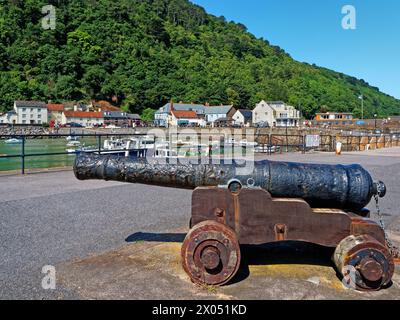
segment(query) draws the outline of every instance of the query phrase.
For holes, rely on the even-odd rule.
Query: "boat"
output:
[[[12,138],[5,140],[5,143],[8,144],[17,144],[22,143],[22,139]]]
[[[67,144],[68,147],[80,146],[81,143],[80,142],[76,140],[71,140],[73,141],[69,141]]]
[[[160,149],[156,149],[154,153],[154,158],[185,158],[185,156],[177,153],[176,150],[174,150],[163,148],[158,148]]]
[[[80,150],[78,149],[68,148],[67,147],[66,152],[70,154],[75,154],[80,153]]]
[[[65,140],[70,141],[77,141],[79,138],[76,136],[69,136],[65,138],[67,139]]]
[[[276,153],[281,151],[280,146],[270,145],[259,145],[254,148],[254,149],[256,153]]]
[[[243,147],[250,148],[254,148],[258,146],[258,143],[256,142],[251,142],[246,140],[248,139],[244,139],[240,141],[239,145]]]
[[[131,146],[135,149],[155,149],[155,138],[154,136],[150,136],[147,135],[143,136],[137,136],[129,139],[130,143]]]
[[[93,153],[109,154],[128,157],[135,157],[139,158],[146,157],[148,149],[142,144],[135,143],[134,139],[122,139],[112,138],[104,141],[103,146],[99,152],[99,146],[92,146],[84,147],[86,146],[79,147],[78,143],[73,144],[79,148],[75,149],[70,148],[66,149],[67,152],[72,154],[73,153],[78,154],[82,152]],[[154,139],[152,142],[154,146]],[[136,147],[139,146],[139,148]]]

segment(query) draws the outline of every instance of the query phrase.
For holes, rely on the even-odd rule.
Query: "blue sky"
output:
[[[363,79],[372,85],[378,87],[382,91],[400,99],[400,0],[349,0],[345,1],[337,0],[190,0],[203,7],[206,11],[217,16],[223,15],[227,20],[243,23],[251,33],[268,40],[271,44],[280,46],[296,60],[312,63],[351,75]],[[341,21],[344,16],[341,12],[344,5],[353,5],[356,10],[356,30],[343,30]]]

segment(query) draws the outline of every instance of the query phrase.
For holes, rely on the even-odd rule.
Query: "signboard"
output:
[[[321,139],[320,135],[306,135],[306,147],[319,147],[321,143]]]

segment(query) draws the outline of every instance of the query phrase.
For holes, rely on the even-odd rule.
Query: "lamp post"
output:
[[[288,141],[288,119],[287,117],[285,122],[286,126],[286,131],[285,129],[286,133],[286,153],[288,153],[288,144],[289,146]]]
[[[361,107],[362,117],[362,121],[364,118],[364,105],[363,101],[364,101],[363,95],[362,93],[359,97],[359,98],[361,101]]]
[[[374,116],[375,122],[375,132],[376,134],[377,124],[377,115],[375,112]]]

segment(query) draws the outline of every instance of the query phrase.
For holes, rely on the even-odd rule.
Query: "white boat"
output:
[[[67,145],[69,147],[80,146],[80,142],[75,140],[68,142]]]
[[[160,148],[155,150],[154,155],[155,158],[184,158],[185,156],[178,154],[175,150]]]
[[[274,146],[268,145],[259,145],[254,148],[255,152],[260,153],[275,153],[280,152],[280,146],[278,146],[272,145]]]
[[[12,138],[5,140],[5,143],[8,144],[17,144],[22,143],[22,139]]]
[[[251,142],[246,140],[248,139],[245,139],[241,140],[239,144],[240,144],[240,146],[244,147],[248,147],[253,148],[258,146],[258,143],[256,142]]]
[[[144,135],[146,136],[137,136],[129,139],[130,143],[130,146],[135,149],[154,149],[155,147],[155,138],[154,136],[150,136]]]
[[[80,152],[80,150],[78,149],[67,148],[66,151],[67,153],[72,154],[77,154],[75,153]]]
[[[70,136],[66,137],[66,140],[69,141],[77,141],[78,139],[78,137],[74,136]]]

